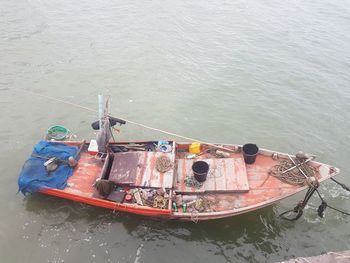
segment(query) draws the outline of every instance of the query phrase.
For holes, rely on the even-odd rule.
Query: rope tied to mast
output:
[[[174,133],[163,130],[133,121],[128,119],[122,118],[116,118],[143,128],[159,132],[165,134],[183,139],[190,141],[196,142],[210,146],[217,148],[215,149],[220,149],[225,151],[234,153],[238,151],[236,149],[232,149],[218,145],[217,145],[194,138],[189,137]],[[22,91],[44,98],[56,101],[65,104],[75,107],[83,109],[91,112],[98,113],[98,110],[97,110],[74,103],[46,95],[33,92],[26,90],[23,89]],[[115,118],[110,114],[106,114],[106,118],[107,117]]]

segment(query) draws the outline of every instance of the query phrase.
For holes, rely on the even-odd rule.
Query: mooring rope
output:
[[[317,212],[318,210],[318,214],[322,219],[324,216],[324,212],[327,207],[331,209],[341,213],[345,215],[350,215],[350,212],[345,211],[338,208],[333,207],[328,204],[321,195],[317,189],[316,191],[321,201],[321,205],[319,206]],[[331,179],[338,184],[343,188],[348,191],[349,191],[349,187],[348,187],[344,184],[332,178],[329,179]]]
[[[118,117],[118,118],[123,120],[134,125],[147,129],[159,132],[165,134],[184,139],[190,141],[196,142],[210,146],[230,152],[236,152],[236,150],[206,142],[198,139],[185,136],[171,132],[170,132],[153,127],[124,118]],[[52,100],[69,105],[75,107],[83,109],[91,112],[98,113],[98,110],[96,110],[74,103],[60,99],[50,96],[22,89],[21,90],[28,93],[29,93],[33,95]],[[114,118],[113,117],[115,116],[113,116],[109,114],[106,116]]]
[[[318,189],[319,184],[314,185],[310,186],[303,200],[299,201],[299,202],[293,209],[286,211],[279,215],[282,218],[289,221],[295,221],[299,219],[302,215],[305,207],[312,196],[315,192],[316,192],[321,201],[321,203],[318,208],[317,211],[319,217],[323,219],[325,212],[326,208],[329,208],[335,211],[342,213],[342,214],[350,216],[350,212],[348,212],[332,206],[327,203],[321,195]],[[290,213],[293,212],[296,214],[295,217],[292,218],[285,216]],[[332,181],[334,181],[338,184],[342,186],[344,185],[346,187],[343,189],[349,189],[345,185],[335,180]]]
[[[330,178],[330,179],[339,185],[345,190],[350,192],[350,188],[343,183],[340,182],[333,178]]]

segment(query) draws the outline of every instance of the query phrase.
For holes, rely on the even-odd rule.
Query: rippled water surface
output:
[[[63,124],[72,130],[80,139],[94,137],[89,124],[97,117],[93,113],[28,93],[27,91],[57,98],[96,109],[98,93],[111,95],[114,115],[195,138],[216,142],[238,143],[255,142],[261,147],[294,153],[300,149],[316,154],[319,160],[339,167],[342,171],[339,179],[349,185],[350,109],[350,3],[344,0],[304,1],[299,0],[283,1],[240,0],[230,1],[80,1],[0,0],[0,92],[1,118],[0,137],[1,141],[0,162],[0,246],[1,262],[259,262],[284,260],[297,256],[310,256],[325,252],[350,249],[350,218],[328,209],[325,219],[318,219],[315,209],[319,204],[319,199],[313,198],[299,222],[286,222],[278,218],[279,213],[294,206],[302,195],[290,198],[275,206],[233,218],[198,224],[158,221],[136,216],[116,213],[54,198],[37,195],[26,198],[17,193],[17,176],[33,145],[43,136],[50,125]],[[331,182],[327,182],[319,188],[327,201],[337,207],[350,210],[350,196]],[[134,139],[169,138],[164,135],[136,127],[130,124],[121,130],[120,139]]]

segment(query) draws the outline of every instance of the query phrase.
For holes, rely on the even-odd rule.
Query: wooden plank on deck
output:
[[[186,193],[213,192],[245,192],[249,191],[249,185],[247,175],[246,167],[243,158],[211,158],[209,159],[204,159],[200,160],[209,163],[209,170],[208,174],[207,179],[200,188],[190,187],[186,186],[184,182],[186,176],[193,176],[192,165],[195,160],[191,159],[179,159],[177,167],[177,178],[176,191]]]
[[[168,172],[162,173],[158,172],[156,168],[156,162],[157,158],[164,155],[170,158],[171,162],[174,163],[175,156],[174,153],[151,152],[145,151],[134,151],[136,152],[115,153],[110,175],[109,180],[113,181],[120,184],[129,184],[138,187],[147,187],[158,188],[162,187],[167,188],[172,188],[173,184],[174,169],[170,169]]]

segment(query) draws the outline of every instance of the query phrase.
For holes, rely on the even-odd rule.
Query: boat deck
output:
[[[85,197],[92,197],[98,194],[93,185],[98,177],[100,177],[103,165],[103,163],[98,159],[91,155],[86,152],[82,152],[78,164],[72,176],[68,179],[67,186],[63,191],[71,194],[84,196]]]
[[[237,173],[243,181],[236,180],[238,177],[233,176],[229,179],[235,178],[233,187],[238,184],[244,183],[249,186],[249,191],[239,191],[235,193],[235,191],[218,191],[218,195],[214,197],[217,200],[230,200],[227,202],[218,202],[217,210],[226,210],[229,208],[238,208],[256,204],[272,198],[293,193],[298,187],[282,183],[278,179],[268,175],[268,171],[270,167],[277,163],[267,156],[259,155],[253,165],[245,165],[246,169],[246,176],[244,177],[242,173]],[[59,190],[67,193],[91,198],[99,195],[93,185],[97,178],[101,176],[103,165],[101,161],[84,151],[81,155],[78,165],[75,170],[73,175],[67,181],[68,186],[63,190]],[[183,169],[178,175],[175,190],[180,192],[192,194],[203,194],[207,193],[212,196],[213,191],[204,189],[194,190],[188,189],[183,181],[185,174]],[[193,160],[180,159],[178,165],[179,168],[186,169],[183,167],[186,163],[187,170]],[[220,189],[215,183],[218,178],[210,178],[211,175],[208,175],[208,182],[213,181],[209,184],[204,184],[203,187],[216,187]],[[224,160],[229,158],[221,159],[211,160],[212,163],[228,162],[232,162],[232,160]],[[240,162],[239,154],[236,158],[231,158]],[[217,175],[221,171],[216,171]],[[163,180],[160,176],[158,180]],[[158,185],[158,181],[153,184]],[[207,159],[203,157],[204,160],[209,160]],[[154,182],[156,177],[153,177]]]
[[[155,159],[164,153],[138,151],[127,153],[118,153],[111,170],[118,171],[109,179],[126,183],[132,178],[129,187],[137,187],[145,189],[168,186],[170,191],[169,193],[173,198],[175,193],[185,195],[205,198],[211,202],[211,210],[200,214],[200,220],[210,219],[230,216],[247,212],[266,206],[292,195],[307,188],[307,186],[295,186],[284,183],[269,174],[269,169],[280,161],[271,158],[272,152],[263,152],[258,155],[254,164],[250,165],[245,164],[241,153],[232,153],[229,158],[214,158],[205,153],[195,160],[204,160],[208,162],[211,168],[206,181],[201,189],[196,189],[186,186],[184,179],[187,175],[191,175],[191,166],[194,159],[185,159],[183,155],[168,153],[169,158],[174,158],[174,168],[166,173],[155,172]],[[40,192],[76,201],[120,211],[130,212],[143,215],[170,218],[176,218],[184,220],[192,220],[194,214],[184,211],[180,207],[178,212],[172,210],[170,201],[165,209],[155,208],[148,206],[141,206],[134,203],[118,203],[106,200],[99,195],[93,184],[101,175],[103,167],[103,162],[87,152],[83,151],[73,174],[68,180],[68,186],[64,190],[52,189],[45,189]],[[339,172],[329,166],[315,162],[311,162],[316,171],[316,177],[320,182]]]
[[[249,185],[247,175],[246,166],[242,157],[237,155],[235,158],[207,158],[187,159],[177,159],[176,181],[175,190],[180,193],[192,193],[215,192],[245,192],[249,191]],[[192,166],[194,162],[199,160],[204,161],[209,164],[209,171],[206,180],[201,187],[192,187],[188,186],[184,183],[186,178],[193,176]]]
[[[157,171],[156,167],[156,163],[157,159],[161,156],[167,156],[172,163],[176,162],[175,161],[175,154],[173,153],[150,152],[146,151],[134,151],[136,152],[114,153],[114,159],[109,177],[109,181],[110,180],[116,183],[126,185],[131,185],[134,187],[141,187],[162,188],[169,189],[173,188],[174,176],[174,170],[172,169],[164,173]]]

